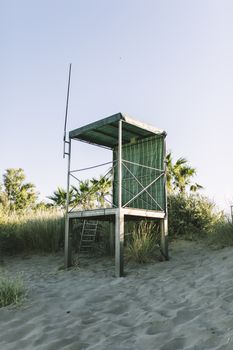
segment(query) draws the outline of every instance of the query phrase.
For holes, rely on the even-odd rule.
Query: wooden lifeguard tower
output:
[[[165,145],[166,132],[135,120],[121,113],[119,113],[97,121],[69,132],[68,149],[66,153],[68,157],[67,192],[67,199],[65,229],[65,267],[71,266],[71,246],[70,223],[71,219],[106,220],[111,222],[115,232],[115,273],[118,278],[124,275],[124,263],[123,259],[124,243],[124,222],[128,219],[136,218],[139,219],[153,219],[160,220],[161,233],[161,252],[165,259],[168,259],[168,239],[166,181],[166,143]],[[75,173],[79,170],[71,170],[71,143],[74,141],[83,141],[98,146],[104,147],[112,151],[113,155],[113,159],[111,163],[113,188],[112,193],[111,206],[89,210],[79,210],[76,208],[70,208],[69,198],[70,182],[70,178],[77,178]]]

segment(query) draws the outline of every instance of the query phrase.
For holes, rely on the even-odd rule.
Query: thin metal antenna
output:
[[[65,158],[65,155],[69,153],[66,152],[66,144],[70,142],[66,140],[66,133],[67,121],[68,113],[69,97],[70,86],[71,74],[71,68],[72,64],[70,62],[69,69],[68,85],[67,92],[66,105],[65,118],[64,129],[63,146],[63,158]]]

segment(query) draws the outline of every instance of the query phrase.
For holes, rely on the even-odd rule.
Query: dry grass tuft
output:
[[[140,224],[133,229],[132,236],[126,248],[126,257],[129,259],[141,264],[147,263],[153,260],[158,257],[159,247],[158,240],[159,242],[159,235],[155,225],[148,222],[143,222],[143,220]]]
[[[14,278],[9,277],[6,273],[2,272],[0,274],[0,308],[3,307],[10,305],[17,305],[21,303],[26,295],[26,290],[21,276],[19,275]]]

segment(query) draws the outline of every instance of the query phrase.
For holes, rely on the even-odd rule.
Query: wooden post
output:
[[[115,246],[114,240],[115,240],[114,222],[115,221],[110,221],[109,224],[110,227],[109,232],[110,230],[109,235],[109,239],[110,255],[113,256],[114,256]]]
[[[116,277],[123,277],[124,275],[124,215],[118,211],[117,216],[116,214],[115,233],[115,237],[116,235],[115,242],[115,273]]]
[[[161,234],[161,252],[163,256],[166,260],[169,260],[168,247],[168,222],[167,218],[165,218],[160,220]]]
[[[71,266],[72,260],[71,251],[72,253],[71,247],[70,228],[70,220],[68,215],[69,207],[69,197],[70,177],[70,173],[71,153],[71,139],[69,139],[69,143],[68,162],[67,183],[67,189],[66,206],[65,225],[65,268],[67,268]]]
[[[122,120],[119,120],[118,129],[118,209],[115,220],[115,271],[116,277],[122,277],[124,273],[124,216],[122,208]]]
[[[70,220],[68,216],[69,215],[66,215],[65,222],[65,268],[67,268],[71,266],[72,264],[71,244],[70,229]]]
[[[164,137],[163,151],[164,167],[164,204],[165,218],[160,220],[161,236],[161,252],[164,258],[164,259],[169,260],[168,245],[168,218],[167,199],[167,184],[166,171],[167,167],[166,158],[166,141]]]

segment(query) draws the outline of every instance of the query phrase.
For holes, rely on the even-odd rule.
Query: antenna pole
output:
[[[71,68],[72,64],[70,62],[69,69],[68,85],[67,92],[66,105],[65,118],[64,129],[63,146],[63,158],[65,158],[65,155],[69,153],[66,152],[66,143],[68,143],[70,142],[66,140],[66,133],[67,121],[68,113],[69,97],[70,86],[71,74]]]

